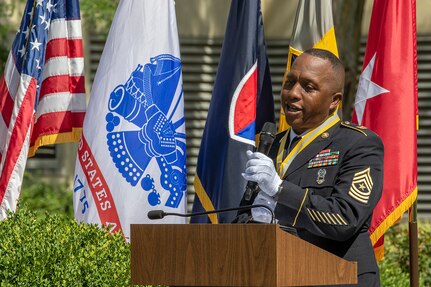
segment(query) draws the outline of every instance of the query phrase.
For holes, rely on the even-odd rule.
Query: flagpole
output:
[[[417,213],[417,199],[409,210],[409,253],[410,259],[409,257],[410,267],[410,287],[419,287],[419,277],[418,254],[418,236]]]

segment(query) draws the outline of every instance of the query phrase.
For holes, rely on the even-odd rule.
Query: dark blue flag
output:
[[[265,122],[274,122],[274,105],[270,75],[265,45],[262,16],[260,8],[260,0],[233,0],[231,6],[217,74],[208,115],[199,154],[194,185],[196,194],[193,206],[193,212],[197,212],[238,206],[245,190],[246,182],[241,175],[247,162],[246,151],[254,149],[255,143],[255,135],[259,133]],[[236,212],[231,212],[218,215],[195,217],[190,222],[230,223],[235,217]]]

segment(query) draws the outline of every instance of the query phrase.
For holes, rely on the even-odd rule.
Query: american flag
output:
[[[27,156],[34,155],[38,147],[49,144],[78,141],[81,133],[86,106],[84,76],[84,67],[80,13],[78,0],[28,0],[21,23],[12,46],[0,84],[0,219],[6,218],[6,210],[15,210],[21,187]]]

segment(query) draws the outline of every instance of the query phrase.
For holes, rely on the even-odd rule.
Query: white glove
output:
[[[247,153],[248,160],[245,171],[242,175],[246,180],[251,181],[257,182],[261,190],[270,196],[274,196],[277,192],[280,185],[282,181],[276,171],[272,160],[267,156],[261,153],[257,152],[252,152],[248,150]]]
[[[271,223],[272,219],[272,215],[270,211],[265,208],[261,207],[256,207],[251,209],[251,213],[254,221],[266,223]],[[258,204],[265,205],[274,212],[275,207],[276,203],[274,199],[268,195],[262,192],[259,192],[254,201],[253,204]]]

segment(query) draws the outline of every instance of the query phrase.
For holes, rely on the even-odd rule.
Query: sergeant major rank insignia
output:
[[[349,191],[349,195],[353,198],[361,203],[366,204],[367,204],[372,190],[373,184],[373,182],[370,173],[370,168],[365,169],[365,170],[355,173],[352,182],[352,184]]]

